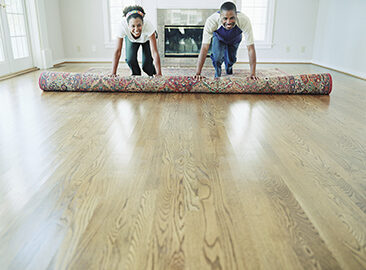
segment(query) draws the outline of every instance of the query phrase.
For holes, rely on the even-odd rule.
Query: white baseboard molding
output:
[[[66,58],[65,60],[64,58],[64,63],[112,63],[112,58]],[[125,61],[121,59],[120,62],[125,62]]]
[[[112,63],[112,59],[110,58],[67,58],[62,62],[67,63]],[[263,60],[256,62],[260,64],[263,63],[299,63],[310,64],[312,60],[306,59],[263,59]],[[237,62],[240,63],[249,63],[247,59],[241,59],[239,58]],[[125,63],[125,61],[120,59],[120,63]],[[197,61],[197,59],[194,60]]]
[[[312,60],[312,64],[318,66],[336,71],[348,75],[364,80],[366,80],[366,73],[357,71],[342,67],[334,65],[329,64],[315,60]]]
[[[366,73],[361,72],[352,70],[338,66],[336,66],[321,62],[316,60],[304,59],[275,59],[267,58],[269,59],[264,59],[257,62],[257,64],[312,64],[318,66],[336,71],[361,79],[366,80]],[[112,58],[65,58],[67,59],[62,59],[54,61],[54,65],[58,65],[68,63],[75,63],[84,64],[97,63],[112,64]],[[237,63],[244,64],[249,63],[247,59],[238,59]],[[119,63],[126,63],[124,60]]]
[[[261,59],[257,61],[257,64],[266,64],[268,63],[273,64],[294,64],[298,63],[303,64],[310,64],[312,63],[310,59],[280,59],[264,58],[266,59]],[[238,58],[237,63],[249,63],[249,61],[248,59],[244,59]]]

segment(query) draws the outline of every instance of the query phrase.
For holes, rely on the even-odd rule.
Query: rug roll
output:
[[[191,76],[162,76],[158,77],[128,76],[118,76],[112,77],[101,74],[89,73],[81,73],[59,72],[46,71],[40,74],[39,83],[40,88],[45,91],[72,91],[91,92],[95,91],[100,92],[155,92],[194,93],[238,93],[273,94],[315,94],[328,95],[332,89],[332,78],[329,73],[268,77],[260,78],[257,80],[253,80],[247,77],[236,77],[228,76],[217,79],[213,78],[203,78],[200,82]]]

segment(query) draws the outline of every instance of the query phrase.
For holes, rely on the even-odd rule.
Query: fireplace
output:
[[[213,9],[158,9],[157,13],[158,48],[161,59],[163,65],[168,66],[195,66],[197,58],[201,49],[203,30],[206,19],[217,10]]]
[[[200,50],[202,42],[202,38],[204,25],[164,25],[164,57],[198,57]]]

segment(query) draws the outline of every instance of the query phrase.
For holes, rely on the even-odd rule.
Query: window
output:
[[[116,37],[119,25],[121,22],[123,14],[123,9],[127,6],[138,4],[139,4],[138,1],[134,0],[105,0],[104,3],[104,10],[105,32],[105,43],[106,47],[113,47],[115,38]]]
[[[256,46],[260,48],[260,47],[264,48],[266,47],[270,48],[272,45],[272,35],[274,16],[274,9],[275,5],[274,4],[275,0],[241,0],[241,8],[240,10],[250,18],[253,30],[254,37]]]
[[[6,9],[6,13],[8,21],[11,41],[13,55],[14,59],[23,58],[29,56],[27,36],[25,22],[23,7],[21,0],[5,0]]]

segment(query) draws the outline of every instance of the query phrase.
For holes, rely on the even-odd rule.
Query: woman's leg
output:
[[[215,33],[214,34],[212,40],[212,45],[211,52],[212,50],[211,56],[212,62],[215,69],[215,77],[220,77],[221,75],[221,68],[222,64],[224,61],[224,56],[226,45],[227,44],[225,44],[219,40]]]
[[[137,58],[137,54],[140,44],[141,43],[136,43],[132,42],[126,37],[125,36],[126,50],[126,61],[132,72],[132,75],[141,75],[141,70],[139,66]]]
[[[147,42],[143,43],[142,46],[142,67],[143,71],[149,75],[150,76],[152,76],[157,73],[156,72],[153,62],[153,59],[151,54],[150,43],[148,40]]]

